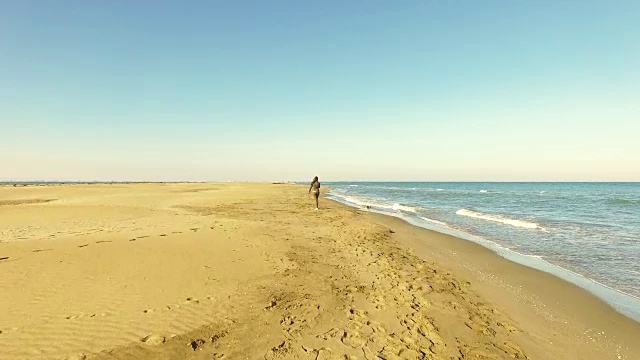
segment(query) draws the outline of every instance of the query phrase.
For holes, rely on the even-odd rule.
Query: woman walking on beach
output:
[[[318,210],[319,206],[319,205],[320,183],[318,177],[319,176],[315,176],[311,183],[309,191],[310,194],[313,190],[313,195],[315,196],[316,206],[315,210]]]

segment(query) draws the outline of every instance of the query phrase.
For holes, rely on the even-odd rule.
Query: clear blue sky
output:
[[[324,180],[615,180],[640,181],[640,1],[434,1],[84,1],[0,1],[0,180],[306,180],[317,174]]]

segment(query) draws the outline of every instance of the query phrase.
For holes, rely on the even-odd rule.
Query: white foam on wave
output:
[[[343,200],[356,205],[363,206],[377,206],[380,205],[375,203],[367,200],[345,195],[336,194],[332,194],[335,196],[343,199]]]
[[[541,259],[542,261],[543,257],[540,255],[530,254],[526,254],[517,252],[514,250],[508,249],[515,253],[519,255],[520,256],[528,257],[530,258]]]
[[[511,219],[497,215],[485,214],[465,209],[461,209],[455,212],[458,215],[481,219],[484,220],[496,222],[512,226],[517,227],[532,229],[536,229],[546,231],[546,230],[538,225],[538,224],[521,220]]]
[[[439,188],[437,189],[435,190],[437,191],[442,191],[444,190]]]
[[[364,207],[371,207],[375,208],[406,212],[417,213],[417,208],[408,206],[397,203],[392,204],[392,205],[376,202],[369,199],[358,198],[351,196],[343,195],[335,193],[331,195],[344,199],[343,200],[356,205]]]
[[[352,184],[347,186],[351,187],[357,187],[360,185]]]
[[[399,204],[398,203],[394,203],[391,207],[394,210],[396,210],[410,212],[415,213],[417,212],[416,208]]]
[[[482,193],[486,193],[488,191],[486,190],[481,190],[478,192]]]
[[[444,223],[444,222],[428,218],[424,217],[420,217],[420,219],[437,224],[442,226],[449,227],[448,224]]]

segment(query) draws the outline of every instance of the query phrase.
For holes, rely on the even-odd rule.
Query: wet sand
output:
[[[225,184],[112,184],[0,187],[0,359],[468,359],[640,359],[640,326],[583,290],[550,275],[511,262],[474,243],[412,226],[401,220],[354,209],[323,199],[320,212],[314,210],[306,188],[299,185],[233,183]]]

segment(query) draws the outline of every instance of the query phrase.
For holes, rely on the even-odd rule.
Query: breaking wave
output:
[[[531,229],[545,230],[536,223],[528,222],[523,220],[511,219],[498,215],[485,214],[465,209],[461,209],[455,212],[457,215],[470,217],[485,220],[504,224],[516,227]]]

